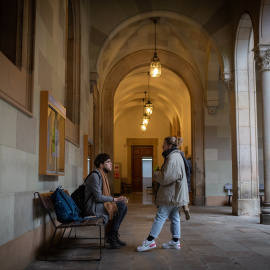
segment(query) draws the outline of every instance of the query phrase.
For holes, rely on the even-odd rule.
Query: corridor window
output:
[[[7,1],[0,1],[0,13],[1,11],[0,20],[0,51],[15,65],[19,67],[21,66],[21,58],[22,42],[22,38],[23,6],[22,1],[14,0]]]
[[[35,22],[35,1],[33,0],[26,1],[14,0],[10,0],[8,1],[0,1],[0,72],[1,76],[0,83],[0,97],[22,111],[31,116],[33,110],[32,106],[33,84],[33,58],[34,54],[33,50]],[[24,35],[26,38],[22,38]]]

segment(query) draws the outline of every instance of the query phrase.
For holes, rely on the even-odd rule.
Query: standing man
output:
[[[105,237],[107,242],[113,249],[117,249],[122,246],[126,246],[126,243],[120,240],[118,232],[121,224],[127,212],[127,207],[125,201],[128,199],[124,196],[117,197],[112,197],[110,191],[107,175],[112,169],[112,162],[109,155],[105,153],[102,153],[97,156],[94,161],[96,167],[93,172],[86,178],[88,178],[85,182],[85,200],[84,215],[87,216],[91,215],[98,216],[102,216],[104,221],[106,234]]]

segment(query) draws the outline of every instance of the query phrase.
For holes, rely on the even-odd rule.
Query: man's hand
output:
[[[121,196],[113,199],[115,200],[113,201],[117,201],[115,202],[120,201],[127,201],[127,198],[125,196]]]

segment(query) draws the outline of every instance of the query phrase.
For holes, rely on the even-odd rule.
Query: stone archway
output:
[[[191,127],[192,133],[193,157],[194,198],[193,203],[196,205],[205,205],[205,190],[204,167],[204,152],[203,148],[204,144],[204,120],[203,97],[203,87],[199,77],[196,72],[188,63],[178,56],[172,53],[164,51],[159,51],[159,56],[162,61],[162,65],[173,72],[183,80],[190,92],[191,102],[191,118],[192,123]],[[116,89],[123,78],[132,71],[149,65],[149,60],[152,56],[152,50],[145,50],[143,51],[139,51],[124,58],[115,65],[105,80],[102,91],[102,109],[101,107],[102,115],[102,150],[113,156],[113,144],[114,140],[113,136],[114,132],[114,104],[113,102]],[[110,185],[113,185],[112,179],[110,179]]]

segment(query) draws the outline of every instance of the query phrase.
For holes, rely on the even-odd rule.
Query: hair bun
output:
[[[182,145],[183,139],[182,137],[177,137],[176,139],[176,143],[177,147],[180,147],[181,143]]]

